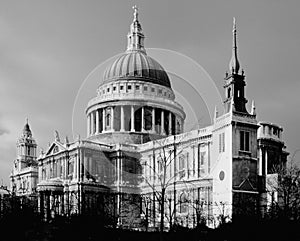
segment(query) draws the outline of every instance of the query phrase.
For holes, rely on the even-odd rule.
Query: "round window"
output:
[[[224,180],[225,176],[225,172],[223,171],[222,170],[219,174],[219,178],[221,181]]]

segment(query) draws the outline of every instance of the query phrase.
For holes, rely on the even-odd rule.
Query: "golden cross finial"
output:
[[[134,11],[134,21],[137,21],[138,19],[138,7],[135,5],[132,7]]]

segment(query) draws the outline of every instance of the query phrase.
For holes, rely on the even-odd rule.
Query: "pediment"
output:
[[[66,149],[62,144],[56,141],[54,141],[50,146],[47,152],[46,151],[46,155],[52,155],[62,151],[65,151]]]
[[[248,178],[246,179],[243,180],[243,181],[238,187],[239,190],[250,191],[256,191],[256,190],[253,186]]]

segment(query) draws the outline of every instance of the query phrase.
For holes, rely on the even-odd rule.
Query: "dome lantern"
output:
[[[146,53],[144,46],[144,39],[145,37],[142,31],[142,29],[141,25],[138,20],[138,9],[136,5],[134,7],[133,5],[134,12],[134,16],[132,24],[130,26],[130,31],[127,36],[128,39],[127,50],[126,52],[139,51]]]
[[[110,82],[114,82],[125,79],[138,80],[149,83],[161,85],[168,88],[171,88],[171,84],[168,75],[162,66],[155,60],[149,56],[148,56],[144,47],[144,39],[145,37],[142,31],[141,25],[138,19],[138,10],[136,6],[134,6],[134,16],[133,21],[130,27],[130,30],[127,36],[128,40],[127,49],[125,53],[120,56],[108,67],[104,73],[102,85]]]

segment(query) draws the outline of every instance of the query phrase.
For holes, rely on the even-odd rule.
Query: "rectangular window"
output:
[[[244,142],[244,131],[240,131],[240,150],[244,150],[244,145],[245,147]]]
[[[116,91],[116,86],[113,86],[113,91]]]
[[[200,155],[200,164],[201,168],[202,168],[205,162],[205,156],[206,152],[201,152]]]
[[[219,153],[224,152],[225,152],[225,133],[221,133],[220,135],[219,133]]]
[[[250,133],[245,131],[240,131],[240,150],[245,151],[249,151],[250,149]]]
[[[139,90],[140,88],[140,86],[138,85],[136,85],[136,90]]]
[[[120,90],[123,90],[124,86],[122,84],[120,87]]]
[[[128,90],[131,90],[131,85],[128,85]]]
[[[152,90],[150,91],[155,92],[155,89],[153,88],[150,89]]]
[[[251,146],[249,144],[250,140],[249,136],[249,132],[245,132],[245,151],[249,151],[250,150],[249,146]]]
[[[181,155],[179,158],[179,177],[180,179],[184,177],[185,175],[185,164],[186,166],[185,162],[185,158],[184,155]]]
[[[146,86],[144,86],[144,91],[147,91],[148,89],[148,87]]]
[[[221,134],[219,134],[219,152],[220,154],[222,149],[221,144]]]
[[[222,133],[222,151],[225,152],[225,133]]]

